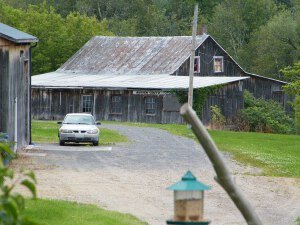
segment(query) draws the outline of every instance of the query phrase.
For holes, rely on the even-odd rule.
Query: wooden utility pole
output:
[[[192,38],[191,53],[190,60],[189,81],[189,86],[188,99],[188,103],[192,108],[193,106],[193,87],[194,69],[194,62],[195,54],[196,36],[197,27],[198,11],[198,3],[196,3],[194,10],[194,16],[193,25]]]

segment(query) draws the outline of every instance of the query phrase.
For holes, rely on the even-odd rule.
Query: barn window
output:
[[[83,95],[82,98],[82,112],[87,112],[92,113],[93,103],[93,96],[91,95]]]
[[[194,73],[199,73],[200,71],[200,56],[195,56],[194,61]]]
[[[146,108],[145,106],[146,112],[146,114],[150,114],[152,115],[156,114],[156,107],[157,109],[156,105],[157,107],[156,98],[154,97],[147,97],[145,98],[145,102]]]
[[[122,97],[119,95],[115,95],[111,97],[111,113],[117,114],[121,114],[122,112]]]
[[[217,73],[223,72],[224,67],[223,62],[223,56],[214,56],[214,72]]]
[[[283,104],[284,103],[283,96],[283,95],[282,91],[273,91],[272,94],[272,99],[277,102]]]

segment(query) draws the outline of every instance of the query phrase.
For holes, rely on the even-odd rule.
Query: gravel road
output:
[[[173,215],[173,193],[165,189],[179,180],[187,170],[191,170],[199,180],[211,186],[212,190],[206,192],[205,201],[205,217],[211,220],[213,225],[245,225],[244,220],[228,196],[213,179],[215,175],[212,166],[200,145],[191,139],[174,136],[160,129],[105,124],[103,127],[116,130],[129,137],[130,142],[111,146],[101,146],[97,147],[80,145],[62,147],[55,144],[36,144],[33,149],[21,152],[21,158],[14,163],[16,167],[25,166],[34,170],[37,176],[39,197],[61,199],[96,204],[104,208],[132,214],[152,225],[161,225]],[[230,159],[228,155],[224,156],[231,170],[235,175],[236,181],[260,216],[263,224],[268,225],[282,224],[289,225],[295,224],[296,218],[300,216],[300,179],[254,176],[261,171],[257,169],[240,165]]]

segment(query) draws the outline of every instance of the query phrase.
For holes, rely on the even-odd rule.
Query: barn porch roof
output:
[[[79,88],[113,89],[152,89],[161,90],[184,89],[188,89],[189,85],[189,76],[177,76],[165,74],[166,75],[101,75],[81,74],[77,74],[54,72],[45,74],[33,76],[32,79],[32,88],[49,88],[56,89]],[[194,77],[194,88],[199,88],[235,82],[250,78],[248,77]]]

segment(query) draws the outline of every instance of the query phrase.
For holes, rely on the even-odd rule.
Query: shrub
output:
[[[211,122],[211,127],[214,129],[222,130],[223,126],[224,128],[225,123],[225,119],[224,115],[222,115],[220,108],[216,105],[210,107],[212,115]]]
[[[25,198],[20,194],[16,192],[13,192],[14,188],[19,185],[26,187],[31,193],[35,198],[36,194],[35,186],[36,182],[35,177],[33,173],[29,171],[22,171],[19,177],[15,178],[14,172],[10,169],[8,167],[4,166],[2,161],[2,157],[0,155],[0,225],[33,225],[37,224],[24,216],[25,204]],[[0,141],[0,152],[5,153],[13,157],[14,153],[10,149],[8,144]]]
[[[285,114],[283,107],[278,103],[271,100],[256,99],[250,92],[246,91],[244,93],[245,108],[241,111],[241,115],[242,119],[246,121],[249,125],[251,131],[265,132],[272,133],[291,133],[293,130],[293,120]]]
[[[300,94],[298,97],[297,95],[295,99],[294,100],[293,105],[295,113],[295,128],[296,134],[300,134]]]

